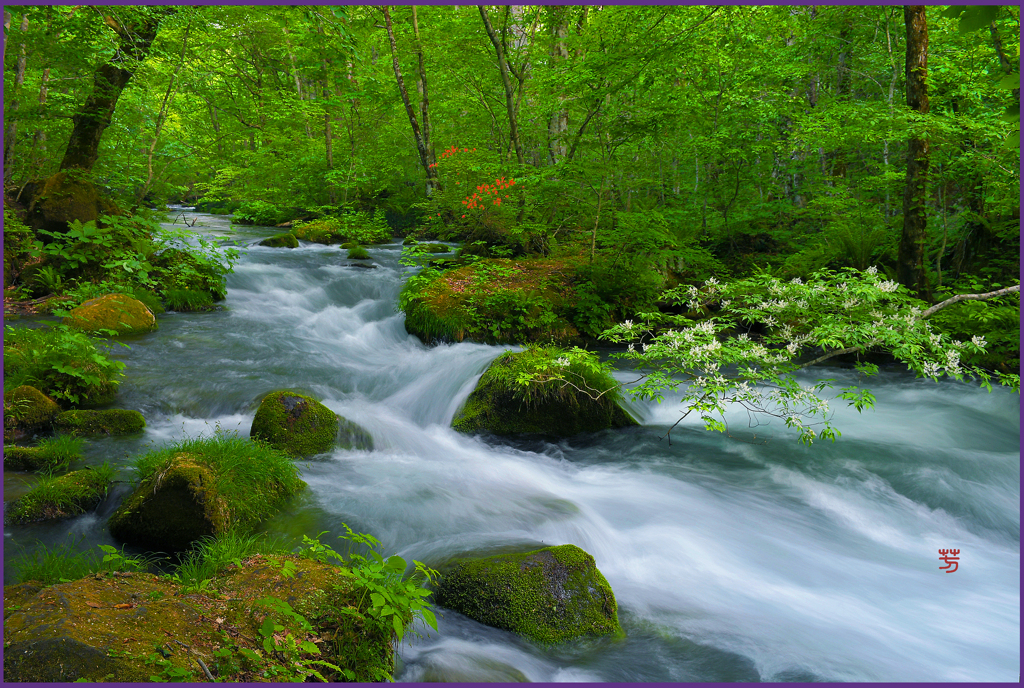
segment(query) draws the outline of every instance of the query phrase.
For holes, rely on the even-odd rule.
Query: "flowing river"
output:
[[[170,441],[222,429],[247,435],[260,396],[277,388],[304,390],[374,435],[375,451],[339,450],[301,463],[309,491],[265,527],[291,539],[327,530],[328,545],[344,524],[379,537],[387,551],[437,567],[460,553],[572,543],[591,553],[615,592],[626,637],[545,647],[441,609],[438,631],[401,645],[397,681],[915,681],[1012,681],[1020,661],[1020,408],[1017,394],[950,382],[934,383],[889,370],[870,381],[878,406],[865,414],[837,407],[840,441],[804,447],[779,423],[748,430],[746,415],[730,416],[731,438],[688,421],[661,439],[680,414],[676,402],[630,404],[643,426],[560,441],[525,440],[499,443],[454,433],[449,422],[485,368],[505,348],[468,343],[427,347],[405,332],[396,297],[412,268],[399,266],[399,244],[369,248],[376,269],[355,268],[339,248],[306,243],[294,251],[252,245],[279,229],[230,227],[225,217],[202,215],[196,229],[247,248],[229,279],[225,308],[209,314],[168,313],[159,318],[159,330],[114,351],[129,367],[115,406],[141,410],[149,423],[143,436],[89,441],[84,463],[128,465],[129,458]],[[5,528],[5,562],[26,547],[72,540],[82,550],[111,542],[104,523],[128,488],[119,485],[95,513],[60,523]],[[32,477],[5,473],[5,499],[23,492]],[[938,549],[960,549],[958,570],[943,571]],[[816,368],[813,374],[854,382],[854,371]]]

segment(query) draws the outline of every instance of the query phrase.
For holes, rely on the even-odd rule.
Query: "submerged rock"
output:
[[[51,424],[54,417],[60,410],[58,404],[34,387],[27,385],[21,385],[3,395],[4,407],[4,440],[10,440],[30,436],[37,431],[47,429]]]
[[[264,397],[255,415],[250,432],[250,437],[264,441],[271,446],[297,456],[311,455],[328,451],[335,446],[339,428],[339,416],[315,399],[301,394],[287,391],[275,391]]]
[[[529,552],[456,560],[444,574],[435,594],[436,604],[459,612],[483,624],[514,632],[544,643],[556,643],[579,637],[623,634],[617,615],[617,605],[610,586],[597,568],[593,556],[572,544],[544,548]]]
[[[565,438],[580,433],[637,425],[636,421],[617,404],[613,387],[618,385],[610,376],[600,376],[574,386],[555,381],[532,385],[524,389],[515,383],[519,374],[533,371],[536,362],[551,358],[545,350],[531,350],[518,353],[508,352],[493,361],[462,408],[455,415],[452,425],[459,433],[488,432],[498,435],[533,433]],[[609,390],[596,399],[576,388],[584,383],[595,391]]]
[[[339,574],[339,567],[293,556],[254,555],[215,573],[204,592],[189,591],[165,577],[129,572],[90,576],[75,581],[44,587],[31,583],[4,587],[4,681],[8,682],[70,682],[79,681],[146,682],[156,674],[167,680],[170,670],[180,670],[181,676],[170,680],[208,681],[196,659],[200,657],[210,673],[223,682],[267,681],[260,673],[269,669],[287,675],[283,658],[274,652],[264,653],[260,628],[267,617],[285,627],[279,638],[290,632],[298,641],[332,638],[332,642],[318,643],[320,654],[303,654],[304,659],[320,659],[352,671],[357,682],[387,679],[395,672],[392,625],[358,618],[337,611],[357,607],[364,591]],[[312,625],[304,630],[295,618],[263,601],[269,596],[285,602]],[[264,654],[255,666],[239,654],[242,648]],[[330,680],[343,680],[324,666],[316,666]],[[214,656],[212,650],[224,646],[232,652],[227,656]],[[166,665],[152,663],[155,647]],[[292,575],[283,575],[286,564]]]
[[[86,468],[40,484],[9,505],[5,513],[5,521],[10,524],[20,524],[45,520],[61,519],[82,514],[96,507],[105,495],[111,481],[111,472]]]
[[[148,332],[157,328],[155,316],[143,303],[125,294],[109,294],[86,301],[71,311],[63,320],[64,324],[89,332],[112,331],[117,336]]]
[[[286,232],[269,237],[259,242],[261,246],[273,247],[296,248],[300,245],[296,236],[290,232]]]
[[[117,409],[107,410],[73,410],[61,412],[55,416],[53,423],[58,430],[77,436],[102,435],[114,436],[131,434],[140,432],[146,427],[145,419],[141,413],[135,410]]]

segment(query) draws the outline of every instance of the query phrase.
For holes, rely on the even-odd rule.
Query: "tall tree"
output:
[[[929,163],[929,144],[926,136],[914,134],[908,142],[906,181],[903,206],[904,216],[902,233],[898,251],[897,274],[899,282],[924,297],[928,296],[929,289],[925,268],[925,247],[927,224],[927,199],[926,192]],[[925,6],[904,6],[904,16],[906,29],[906,93],[908,106],[923,116],[929,113],[929,101],[927,82],[928,32]]]
[[[176,10],[166,8],[148,8],[130,20],[119,20],[113,12],[104,13],[103,20],[116,34],[118,42],[113,58],[99,66],[94,73],[93,92],[73,117],[74,124],[65,154],[59,167],[61,171],[73,168],[89,171],[97,160],[100,141],[113,116],[119,97],[132,76],[137,65],[144,60],[157,33],[161,18]]]
[[[517,160],[521,166],[524,162],[523,148],[520,137],[512,88],[506,56],[501,43],[490,21],[487,11],[483,5],[479,5],[478,8],[488,35],[496,51],[498,65],[505,94],[507,114],[508,115],[511,141],[516,152]]]

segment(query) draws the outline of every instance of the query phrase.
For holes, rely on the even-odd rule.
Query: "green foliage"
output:
[[[839,354],[884,349],[920,376],[936,379],[944,375],[959,380],[974,378],[989,388],[992,373],[964,362],[961,357],[985,350],[985,339],[976,336],[961,342],[934,330],[923,316],[923,304],[894,282],[882,279],[874,267],[862,272],[854,269],[816,272],[806,283],[798,277],[787,283],[765,273],[723,284],[711,278],[702,286],[668,290],[663,298],[700,314],[698,318],[658,313],[642,313],[638,325],[629,320],[602,335],[610,341],[628,343],[628,350],[619,356],[642,368],[645,380],[631,392],[635,397],[662,399],[665,392],[686,385],[682,400],[687,408],[684,417],[695,410],[710,430],[728,431],[724,416],[727,404],[739,404],[753,418],[778,418],[799,433],[800,440],[808,444],[819,437],[835,440],[840,432],[831,424],[832,412],[823,393],[833,387],[833,380],[823,379],[802,387],[793,376],[796,370]],[[849,386],[835,396],[861,411],[872,406],[873,397]],[[1000,383],[1019,390],[1019,375],[998,372]],[[859,365],[861,372],[873,374],[874,366]],[[799,363],[800,351],[813,358]]]
[[[409,579],[402,579],[408,565],[402,557],[393,555],[385,559],[379,551],[381,543],[371,535],[356,533],[345,523],[346,534],[339,537],[367,549],[369,556],[354,552],[349,553],[349,568],[343,567],[338,570],[364,591],[355,611],[349,613],[358,616],[366,615],[391,627],[400,642],[404,636],[405,626],[420,618],[436,631],[438,626],[430,605],[423,599],[431,594],[422,584],[433,584],[438,573],[418,561],[413,561],[414,573]]]
[[[182,559],[170,579],[183,586],[186,591],[201,592],[207,590],[213,579],[228,565],[241,566],[243,560],[255,554],[270,554],[280,552],[281,548],[264,534],[244,533],[236,527],[218,535],[205,538],[198,542],[195,548],[183,554]]]
[[[364,247],[360,246],[356,246],[348,249],[347,259],[366,260],[370,259],[370,255]]]
[[[243,201],[234,213],[233,220],[236,224],[269,226],[275,226],[290,219],[290,210],[262,200]]]
[[[354,242],[359,245],[371,245],[391,242],[392,232],[385,220],[384,212],[378,209],[372,213],[362,212],[347,212],[336,215],[329,215],[312,221],[295,223],[292,232],[298,239],[325,244]]]
[[[198,312],[212,310],[214,307],[214,300],[210,293],[206,291],[199,291],[187,289],[169,289],[164,291],[164,298],[166,301],[168,310],[184,312]]]
[[[61,404],[102,404],[113,398],[123,373],[124,363],[111,359],[103,353],[95,338],[62,325],[46,328],[33,328],[4,326],[4,389],[8,390],[29,383]]]

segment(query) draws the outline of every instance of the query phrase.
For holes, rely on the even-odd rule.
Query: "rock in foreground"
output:
[[[503,554],[485,558],[457,560],[444,575],[435,594],[436,604],[459,612],[483,624],[515,632],[541,642],[556,643],[579,637],[623,634],[617,615],[617,606],[610,586],[597,568],[593,557],[575,545],[562,545],[519,554]]]

